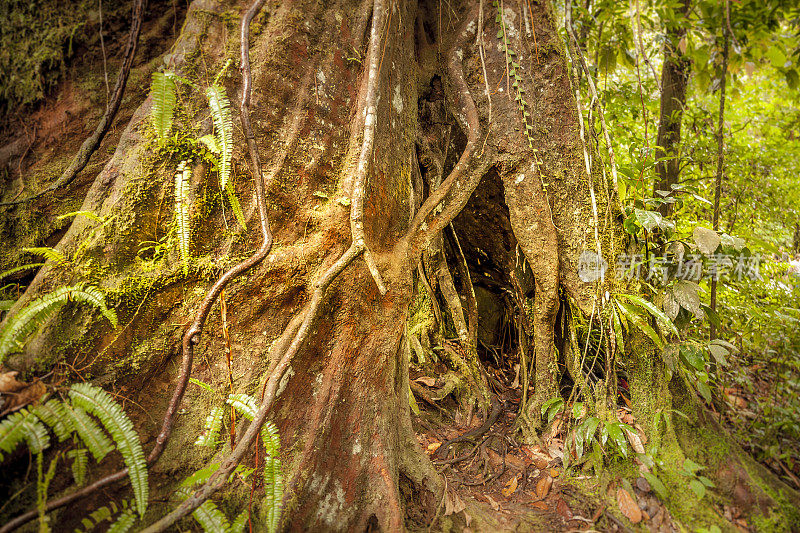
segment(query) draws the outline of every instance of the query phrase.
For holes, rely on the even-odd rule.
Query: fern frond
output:
[[[226,400],[226,402],[233,407],[240,414],[249,420],[252,421],[258,409],[256,401],[251,395],[238,393],[236,394],[230,394]]]
[[[56,399],[50,399],[47,403],[38,405],[31,408],[31,412],[53,430],[60,443],[66,440],[75,430],[71,418],[68,417],[64,404],[60,401]]]
[[[26,409],[13,413],[0,422],[0,461],[3,461],[3,454],[12,452],[21,441],[26,441],[31,452],[35,454],[39,454],[49,446],[49,436],[47,430],[37,417]]]
[[[159,140],[159,144],[163,144],[163,140],[167,137],[172,124],[174,111],[176,103],[176,89],[174,80],[170,75],[158,72],[153,74],[151,88],[152,106],[152,110],[151,114],[154,128],[157,134]]]
[[[235,217],[242,227],[246,230],[247,228],[243,212],[239,201],[235,193],[233,185],[233,181],[228,181],[227,185],[225,188],[226,195],[234,213]]]
[[[218,508],[212,500],[207,500],[194,511],[192,515],[201,526],[206,533],[226,533],[230,532],[230,524],[226,516]]]
[[[215,447],[218,445],[219,436],[222,426],[224,410],[223,406],[214,406],[207,417],[202,431],[200,435],[194,443],[196,446]]]
[[[80,211],[76,211],[57,216],[57,220],[61,220],[72,217],[83,216],[91,220],[100,224],[103,224],[107,221],[91,211],[84,210]]]
[[[84,409],[98,418],[111,436],[122,456],[127,467],[136,502],[136,508],[142,517],[147,507],[149,491],[147,465],[138,435],[133,428],[133,424],[119,404],[104,390],[88,383],[79,383],[71,387],[69,394],[74,404]]]
[[[266,508],[268,532],[273,533],[278,530],[280,515],[280,504],[283,497],[283,477],[280,458],[280,440],[277,427],[269,420],[263,426],[261,432],[264,447],[267,454],[265,461],[264,472],[265,504]]]
[[[106,318],[116,327],[117,320],[115,311],[107,308],[103,294],[96,287],[85,287],[78,285],[59,288],[31,302],[10,319],[0,333],[0,363],[11,353],[22,347],[27,339],[42,323],[55,314],[62,306],[71,301],[78,301],[87,303],[99,309]]]
[[[82,486],[85,480],[85,476],[88,464],[88,451],[85,447],[71,450],[67,453],[67,457],[73,459],[71,467],[76,486]]]
[[[52,261],[58,265],[67,265],[69,262],[67,258],[60,252],[50,247],[33,247],[29,248],[22,248],[22,251],[43,257],[48,261]]]
[[[207,90],[207,95],[212,114],[217,142],[220,150],[219,173],[221,189],[225,189],[230,175],[233,144],[233,126],[229,100],[228,99],[224,87],[214,82]]]
[[[220,147],[216,137],[210,133],[199,138],[198,140],[207,147],[209,151],[218,156],[222,151]]]
[[[65,405],[65,412],[75,430],[80,440],[88,449],[98,463],[109,453],[114,450],[114,445],[96,424],[82,408]]]
[[[239,513],[239,514],[231,524],[230,529],[230,533],[243,533],[249,517],[249,513],[247,509],[246,509]]]
[[[132,528],[136,521],[136,517],[132,509],[129,509],[122,512],[115,522],[110,526],[106,533],[126,533]]]
[[[175,214],[180,255],[183,267],[184,275],[188,275],[188,266],[190,255],[191,230],[190,225],[188,192],[191,175],[191,170],[188,166],[188,161],[183,161],[179,164],[175,178]]]
[[[44,265],[44,263],[31,263],[33,264],[28,264],[15,267],[12,268],[0,273],[0,279],[3,279],[16,273],[19,272],[31,269],[38,268]]]

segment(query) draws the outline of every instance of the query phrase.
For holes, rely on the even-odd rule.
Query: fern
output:
[[[16,273],[19,272],[31,269],[38,268],[44,265],[44,263],[31,263],[33,264],[28,264],[15,267],[12,268],[0,273],[0,279],[3,279]]]
[[[219,168],[220,186],[225,191],[230,174],[233,143],[233,127],[229,101],[224,88],[216,82],[207,89],[207,95],[212,114],[215,130],[215,134],[219,151]]]
[[[135,523],[136,519],[134,512],[130,509],[123,511],[114,523],[109,528],[105,533],[127,533]]]
[[[283,495],[283,477],[280,459],[280,440],[277,427],[269,420],[261,427],[261,435],[266,454],[264,469],[264,484],[266,495],[265,500],[267,519],[268,532],[273,533],[278,530],[280,515],[280,505]],[[230,394],[226,402],[230,405],[245,418],[252,421],[258,409],[256,401],[252,396],[245,394]]]
[[[233,185],[233,181],[229,181],[225,189],[225,193],[232,208],[235,216],[240,225],[245,229],[247,228],[243,212],[239,201],[235,193]]]
[[[99,462],[109,453],[114,450],[114,445],[84,410],[79,407],[65,405],[65,411],[81,441],[86,446],[97,462]]]
[[[214,406],[207,417],[201,434],[196,441],[194,445],[215,448],[219,442],[219,436],[222,426],[224,411],[223,406]]]
[[[44,257],[47,261],[51,261],[60,266],[69,264],[69,260],[60,252],[50,247],[33,247],[29,248],[22,248],[23,251],[36,255]]]
[[[43,474],[43,453],[37,453],[37,507],[39,519],[39,533],[48,533],[52,530],[49,525],[49,516],[46,515],[46,510],[47,494],[49,486],[56,472],[55,468],[59,458],[58,454],[50,463],[47,472]]]
[[[237,516],[233,523],[231,523],[230,532],[233,533],[242,533],[244,530],[247,523],[249,517],[249,513],[247,509],[246,509],[241,512]]]
[[[94,415],[100,420],[115,442],[129,471],[129,475],[136,502],[136,507],[140,516],[144,516],[147,507],[149,490],[147,466],[139,438],[130,420],[117,402],[103,389],[87,383],[81,383],[72,386],[69,393],[73,403]]]
[[[81,522],[84,529],[75,529],[75,533],[87,533],[95,529],[103,522],[110,522],[115,516],[119,515],[115,521],[108,528],[106,533],[114,531],[119,533],[123,533],[129,530],[135,522],[135,515],[133,511],[129,506],[128,500],[122,500],[122,507],[118,507],[116,503],[112,501],[107,505],[99,508],[93,511],[88,518],[83,518]]]
[[[72,217],[83,216],[91,220],[100,224],[106,224],[107,220],[98,216],[98,215],[91,211],[81,210],[83,211],[76,211],[57,216],[57,220],[61,220]]]
[[[3,454],[12,452],[21,441],[26,440],[31,453],[39,454],[49,446],[49,436],[46,429],[34,414],[26,409],[23,409],[10,415],[0,423],[0,462],[4,458]]]
[[[175,178],[175,214],[180,255],[183,267],[184,275],[188,275],[188,267],[190,255],[191,230],[190,225],[188,192],[191,175],[191,170],[188,166],[188,161],[183,161],[179,164]]]
[[[33,301],[11,318],[0,333],[0,363],[10,354],[23,346],[26,339],[44,322],[69,301],[76,301],[86,303],[98,308],[115,328],[117,324],[116,312],[107,308],[103,294],[95,287],[78,285],[62,287]]]
[[[68,416],[64,405],[61,401],[54,399],[50,399],[47,403],[38,405],[32,408],[31,412],[49,427],[50,427],[60,442],[65,441],[75,430],[72,420]]]
[[[85,483],[85,476],[88,464],[88,450],[85,448],[79,448],[68,451],[67,456],[72,459],[73,459],[72,466],[71,465],[74,480],[76,485],[81,486]]]
[[[151,87],[152,105],[152,117],[153,125],[159,140],[159,145],[163,145],[163,141],[167,136],[172,125],[174,111],[176,103],[176,87],[172,76],[165,73],[157,73],[153,74]]]

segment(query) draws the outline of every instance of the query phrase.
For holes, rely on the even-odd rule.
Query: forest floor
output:
[[[627,490],[615,482],[603,482],[594,476],[582,473],[580,467],[564,470],[564,426],[558,416],[550,429],[541,436],[541,443],[530,446],[521,444],[515,439],[514,425],[523,391],[512,373],[489,366],[488,370],[494,377],[493,383],[501,386],[495,390],[504,407],[496,422],[487,430],[477,415],[458,423],[449,410],[418,400],[420,413],[414,420],[419,442],[446,480],[448,489],[433,522],[452,515],[466,531],[470,531],[473,519],[477,518],[476,530],[484,530],[487,526],[499,531],[630,531],[621,518],[618,503],[610,510],[608,502],[618,501],[618,491],[622,490],[634,498],[641,517],[639,521],[651,532],[666,533],[678,531],[667,509],[654,494],[644,478],[640,478]],[[411,377],[415,384],[429,389],[432,397],[441,381],[412,370]],[[631,415],[625,406],[618,409],[618,416],[622,422]],[[451,445],[447,441],[468,433],[471,437]],[[448,529],[445,524],[430,524],[433,530]],[[447,397],[440,404],[447,407]]]

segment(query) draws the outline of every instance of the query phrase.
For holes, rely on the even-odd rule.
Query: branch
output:
[[[14,205],[27,202],[38,198],[49,192],[51,192],[66,186],[74,180],[78,173],[84,169],[90,158],[99,146],[111,125],[120,106],[138,43],[146,0],[135,0],[133,9],[131,26],[122,65],[118,75],[112,98],[107,107],[105,112],[95,130],[84,142],[70,164],[56,182],[41,192],[23,199],[0,203],[0,206]]]
[[[475,150],[481,133],[478,112],[464,77],[458,53],[466,43],[458,40],[450,50],[448,65],[448,74],[456,92],[455,96],[456,102],[460,104],[459,112],[454,113],[462,128],[467,134],[467,144],[454,168],[439,188],[432,192],[419,209],[403,239],[409,243],[409,250],[412,257],[416,257],[421,250],[426,247],[430,240],[447,226],[463,208],[488,167],[488,158],[484,159],[476,166],[481,158],[481,154],[475,155]],[[473,17],[467,17],[457,34],[464,37],[468,34],[466,27]],[[454,184],[458,184],[457,190],[445,205],[444,201],[452,190]],[[459,182],[466,176],[466,183]],[[434,212],[433,218],[427,219]]]

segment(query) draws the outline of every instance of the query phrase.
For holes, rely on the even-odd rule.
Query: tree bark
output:
[[[671,186],[678,183],[680,168],[680,152],[682,119],[686,101],[686,90],[690,73],[691,63],[681,50],[680,45],[681,41],[687,38],[686,20],[690,10],[691,0],[684,0],[676,7],[675,20],[667,24],[661,79],[661,92],[659,123],[656,144],[656,180],[653,193],[655,198],[660,198],[658,191],[672,192]],[[669,215],[673,210],[672,204],[666,203],[659,206],[659,212],[663,215]]]

